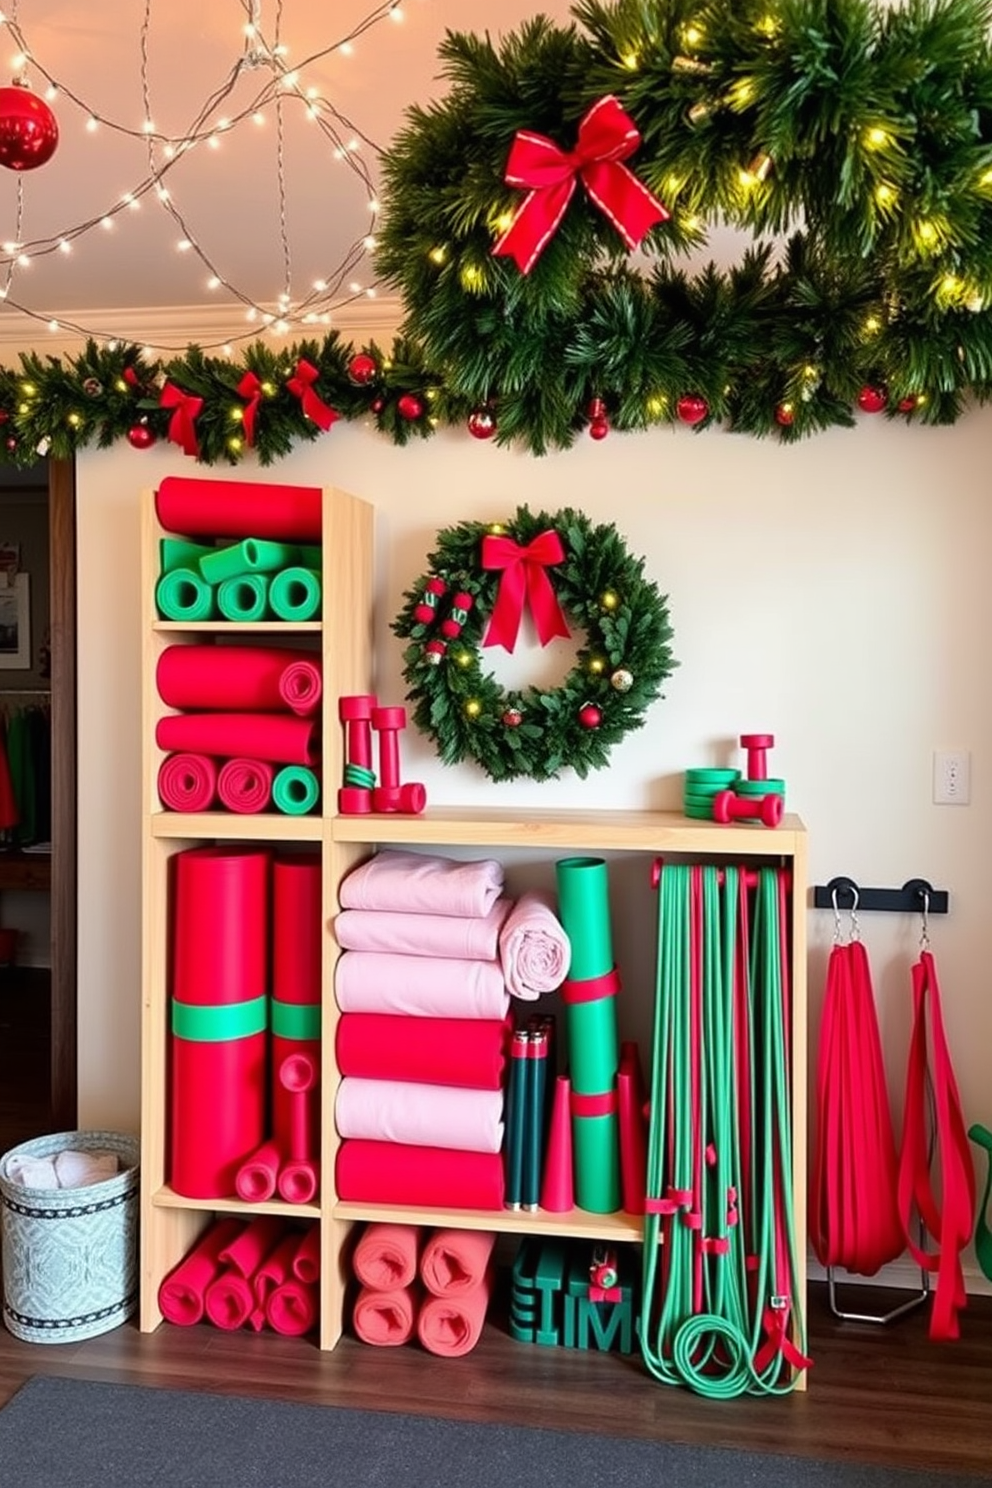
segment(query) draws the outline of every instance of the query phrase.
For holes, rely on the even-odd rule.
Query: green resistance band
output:
[[[980,1124],[975,1123],[969,1130],[968,1135],[971,1141],[984,1148],[988,1158],[988,1174],[984,1193],[979,1206],[974,1241],[976,1256],[984,1275],[992,1282],[992,1236],[987,1217],[992,1190],[992,1132]]]

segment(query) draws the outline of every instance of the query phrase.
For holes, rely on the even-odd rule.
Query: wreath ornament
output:
[[[610,751],[626,734],[644,725],[647,706],[662,696],[661,685],[677,664],[669,646],[672,635],[666,601],[611,524],[594,525],[585,515],[567,507],[553,515],[520,507],[510,520],[488,524],[470,520],[440,531],[426,572],[405,595],[403,607],[391,627],[407,643],[402,659],[414,724],[430,739],[447,765],[472,760],[495,782],[523,777],[547,781],[572,768],[581,778],[608,764]],[[570,635],[572,624],[586,633],[572,669],[558,687],[503,689],[485,665],[483,651],[491,645],[514,651],[527,612],[541,646]]]

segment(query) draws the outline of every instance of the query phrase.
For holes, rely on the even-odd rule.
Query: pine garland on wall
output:
[[[949,424],[992,394],[992,0],[911,0],[896,9],[871,0],[581,0],[565,28],[538,16],[501,41],[450,32],[440,50],[450,92],[429,108],[414,108],[386,156],[377,266],[404,302],[405,322],[391,349],[350,345],[335,335],[276,351],[258,342],[237,363],[190,349],[167,362],[144,362],[138,346],[88,347],[77,358],[22,357],[20,370],[0,369],[0,438],[15,463],[126,438],[139,448],[168,437],[203,463],[236,463],[251,449],[265,465],[344,418],[369,420],[398,444],[450,425],[540,454],[577,438],[676,423],[794,440],[873,412],[913,422]],[[754,239],[736,267],[689,272],[681,258],[721,222],[747,231]]]

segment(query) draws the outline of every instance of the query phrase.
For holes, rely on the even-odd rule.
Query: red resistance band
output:
[[[975,1180],[958,1090],[945,1037],[936,967],[931,952],[924,950],[912,971],[914,1018],[908,1064],[902,1141],[898,1178],[899,1210],[907,1245],[920,1267],[937,1274],[929,1332],[932,1339],[946,1340],[959,1338],[959,1312],[967,1303],[960,1254],[969,1242],[974,1224],[976,1199]],[[938,1205],[931,1185],[927,1087],[928,1081],[932,1085],[936,1144],[939,1159],[943,1210]],[[913,1241],[913,1202],[928,1232],[939,1244],[934,1252],[927,1251]],[[928,1069],[927,1000],[933,1047],[932,1077]]]
[[[577,981],[566,980],[561,987],[562,1000],[567,1005],[599,1000],[603,998],[617,995],[621,989],[620,975],[616,967],[598,977]]]

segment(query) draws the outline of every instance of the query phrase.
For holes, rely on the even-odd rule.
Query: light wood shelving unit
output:
[[[322,815],[304,818],[215,812],[186,816],[161,810],[154,785],[162,753],[154,745],[155,722],[164,710],[155,691],[155,665],[164,645],[196,640],[207,629],[250,642],[255,625],[178,626],[157,621],[153,604],[159,536],[152,492],[144,493],[143,550],[145,613],[144,701],[143,1010],[142,1065],[141,1328],[149,1332],[161,1322],[157,1299],[159,1283],[219,1213],[281,1213],[320,1219],[322,1252],[320,1348],[333,1349],[344,1328],[348,1238],[355,1223],[380,1220],[635,1244],[643,1236],[640,1218],[627,1214],[441,1210],[337,1201],[333,1186],[337,1137],[333,1114],[338,1078],[334,1054],[338,1011],[334,995],[334,970],[339,952],[332,931],[341,880],[379,847],[393,846],[489,855],[524,849],[552,867],[562,852],[640,855],[647,873],[654,857],[787,866],[791,875],[792,1100],[793,1196],[799,1266],[798,1297],[805,1302],[806,1172],[806,832],[800,819],[789,815],[776,831],[741,823],[729,827],[685,818],[677,812],[428,808],[421,816],[337,816],[334,809],[343,769],[343,733],[336,714],[341,694],[372,691],[371,594],[373,563],[371,506],[333,488],[324,492],[323,570],[324,616],[319,632],[324,665]],[[175,1194],[165,1183],[166,1121],[168,864],[175,852],[207,841],[257,841],[297,847],[302,841],[320,844],[323,865],[322,1130],[320,1203],[301,1207],[274,1201],[249,1206],[236,1199],[193,1201]],[[283,635],[314,626],[281,628]]]

